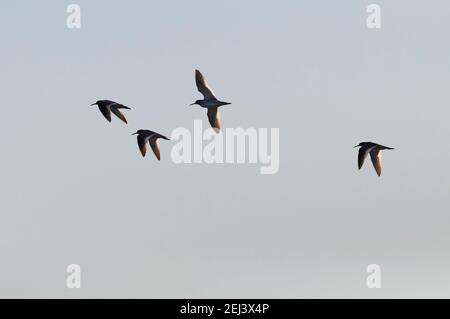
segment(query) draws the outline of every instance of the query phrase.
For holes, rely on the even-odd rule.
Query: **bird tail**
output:
[[[161,135],[159,135],[159,139],[160,138],[167,140],[171,140],[165,136]]]

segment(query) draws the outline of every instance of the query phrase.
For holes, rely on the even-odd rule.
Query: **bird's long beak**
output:
[[[359,145],[357,145],[352,148],[360,147],[359,146]]]
[[[139,133],[137,132],[132,134],[130,135],[137,135]]]
[[[97,103],[94,103],[89,106],[92,106],[97,105]]]
[[[188,105],[191,106],[192,106],[196,104],[196,102],[193,103]]]

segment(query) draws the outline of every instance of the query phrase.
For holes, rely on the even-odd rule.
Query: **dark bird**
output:
[[[137,138],[137,142],[140,150],[143,157],[145,157],[147,148],[147,143],[149,143],[154,153],[158,160],[160,160],[160,156],[159,139],[161,138],[166,140],[170,140],[170,139],[162,135],[152,131],[148,130],[139,130],[135,133],[131,135],[138,135]]]
[[[100,100],[90,105],[92,106],[97,105],[99,109],[105,118],[110,122],[111,122],[111,112],[113,113],[120,119],[124,122],[127,123],[127,121],[120,109],[130,109],[130,108],[121,104],[117,103],[113,101],[105,100]]]
[[[363,142],[354,147],[360,147],[358,155],[358,165],[359,169],[361,169],[367,156],[370,154],[373,165],[376,171],[378,176],[381,176],[382,169],[381,164],[381,150],[393,150],[394,148],[387,147],[385,146],[370,142]]]
[[[225,105],[232,104],[228,102],[219,101],[215,96],[212,90],[203,76],[199,70],[195,70],[195,74],[196,84],[199,92],[203,95],[204,99],[202,100],[198,100],[189,105],[198,105],[204,108],[208,108],[207,114],[209,122],[216,132],[220,131],[221,127],[220,115],[218,107]]]

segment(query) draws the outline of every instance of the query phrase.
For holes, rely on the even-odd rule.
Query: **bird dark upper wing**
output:
[[[127,123],[127,121],[125,117],[121,111],[114,105],[113,104],[110,108],[111,112],[113,113],[120,119],[124,122]]]
[[[213,108],[208,108],[207,114],[209,122],[216,132],[220,131],[221,127],[220,119],[220,115],[219,111],[217,107]]]
[[[145,157],[146,153],[147,147],[146,139],[140,135],[138,135],[137,138],[138,145],[140,150],[143,157]]]
[[[361,169],[364,163],[364,162],[368,155],[368,149],[364,147],[362,147],[359,149],[358,158],[358,168]]]
[[[381,150],[377,149],[373,149],[370,153],[372,162],[374,167],[376,171],[378,176],[381,176],[382,169],[381,162]]]
[[[107,107],[105,106],[99,106],[99,109],[105,118],[110,122],[111,122],[111,113]]]
[[[204,96],[204,99],[215,99],[215,96],[212,90],[203,76],[200,71],[196,70],[195,74],[196,82],[197,87],[199,92]]]

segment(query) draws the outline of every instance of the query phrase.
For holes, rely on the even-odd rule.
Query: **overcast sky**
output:
[[[67,29],[67,1],[26,1],[0,2],[0,96],[2,101],[0,180],[0,297],[87,298],[97,297],[180,298],[439,297],[450,297],[450,166],[450,82],[449,1],[400,0],[394,1],[237,1],[76,1],[81,7],[81,30]],[[280,128],[280,171],[274,175],[261,175],[257,164],[174,164],[169,157],[174,141],[161,141],[161,162],[151,154],[143,159],[131,134],[143,127],[169,136],[177,126],[192,129],[196,118],[208,126],[204,109],[186,106],[202,96],[195,89],[194,68],[202,70],[218,97],[233,104],[222,108],[223,127]],[[369,160],[358,172],[356,143],[368,140],[396,148],[383,154],[383,176],[378,179]],[[88,106],[99,99],[112,99],[133,108],[126,112],[129,126],[115,118],[109,124],[96,108]],[[66,266],[75,263],[82,267],[82,289],[66,288]],[[375,263],[382,267],[382,289],[367,289],[366,266]],[[381,5],[382,29],[368,30],[366,8],[371,2]]]

